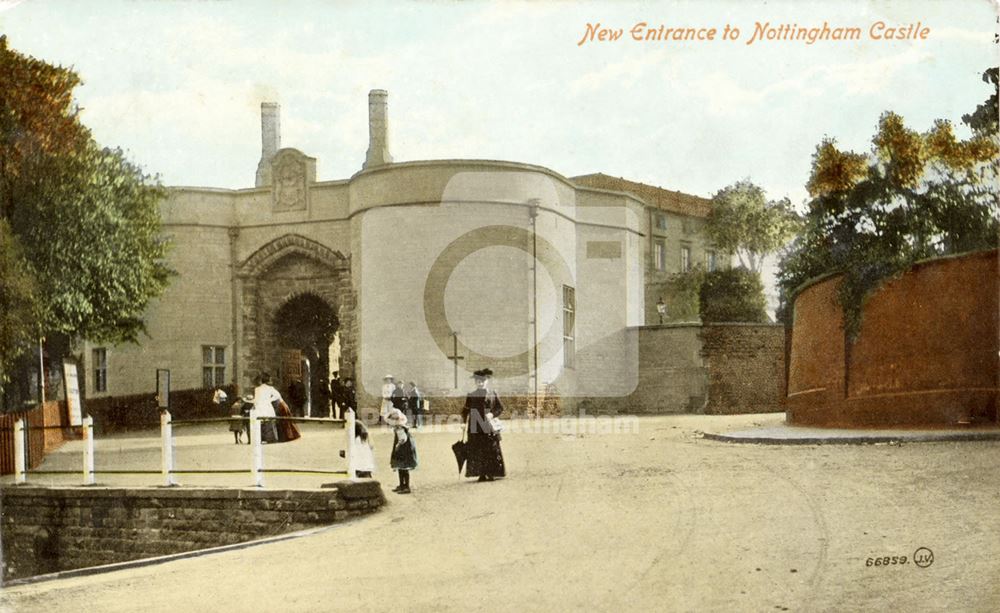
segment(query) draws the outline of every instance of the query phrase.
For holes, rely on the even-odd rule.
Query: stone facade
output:
[[[377,481],[363,480],[355,482],[342,482],[330,489],[304,490],[114,488],[72,488],[4,487],[0,492],[3,502],[2,536],[3,544],[3,577],[4,581],[43,574],[179,553],[244,542],[334,523],[377,511],[386,501]]]

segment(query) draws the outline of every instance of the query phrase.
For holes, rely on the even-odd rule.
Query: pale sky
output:
[[[894,109],[916,130],[929,130],[935,117],[959,121],[989,94],[980,73],[998,62],[995,7],[989,0],[937,2],[560,2],[525,4],[477,2],[235,2],[206,0],[60,1],[0,1],[0,28],[13,48],[53,63],[72,66],[85,82],[76,92],[83,118],[101,144],[121,147],[148,172],[159,173],[166,184],[250,188],[260,154],[259,103],[267,100],[281,103],[282,143],[317,158],[319,180],[347,178],[359,170],[367,147],[367,90],[388,89],[391,151],[397,161],[450,158],[503,159],[542,165],[568,176],[598,171],[707,197],[738,179],[749,177],[773,196],[803,202],[812,151],[824,135],[835,137],[842,146],[866,151],[880,113]],[[768,40],[748,44],[757,23],[861,28],[861,40],[821,41]],[[629,30],[643,20],[651,26],[718,28],[715,41],[632,41]],[[926,40],[872,40],[868,29],[876,22],[905,27],[916,22],[929,29]],[[624,31],[619,40],[578,44],[589,23]],[[741,28],[737,41],[720,40],[725,25]]]

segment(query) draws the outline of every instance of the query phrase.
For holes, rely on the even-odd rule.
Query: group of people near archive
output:
[[[462,411],[463,431],[461,445],[463,454],[458,466],[465,468],[465,476],[483,481],[492,481],[506,474],[501,445],[502,423],[498,420],[504,409],[500,397],[489,385],[494,372],[488,368],[473,372],[475,389],[467,395]],[[402,494],[410,494],[410,471],[416,469],[418,464],[417,448],[410,430],[421,426],[424,411],[422,394],[414,383],[403,384],[390,375],[383,378],[382,399],[378,421],[392,429],[393,440],[389,467],[398,473],[399,484],[393,491]],[[251,410],[261,417],[261,439],[265,444],[295,440],[301,436],[293,421],[267,418],[291,417],[291,412],[280,394],[271,384],[269,373],[262,373],[252,395],[246,395],[233,405],[234,415],[239,414],[243,419],[232,419],[230,429],[234,432],[235,442],[239,444]],[[360,418],[355,423],[352,463],[358,477],[372,477],[376,469],[374,449],[367,427]],[[356,411],[356,398],[352,379],[335,380],[331,384],[332,397],[342,419],[348,409]]]

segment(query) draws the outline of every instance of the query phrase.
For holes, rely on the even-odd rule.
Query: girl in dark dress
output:
[[[394,441],[390,459],[390,468],[398,472],[399,484],[393,491],[402,494],[410,494],[410,471],[417,467],[417,451],[407,424],[405,413],[394,407],[386,417],[387,424],[393,428]]]
[[[462,414],[468,436],[467,443],[466,477],[478,477],[480,481],[493,481],[496,477],[505,477],[505,468],[501,445],[501,436],[494,426],[492,420],[503,412],[503,406],[498,395],[488,387],[493,372],[489,369],[475,371],[474,376],[477,389],[468,394]]]

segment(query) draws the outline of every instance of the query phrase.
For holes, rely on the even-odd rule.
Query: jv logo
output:
[[[920,547],[914,552],[913,557],[914,562],[918,567],[925,568],[933,564],[934,560],[934,555],[932,551],[925,547]]]

